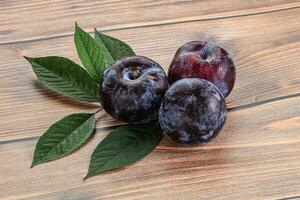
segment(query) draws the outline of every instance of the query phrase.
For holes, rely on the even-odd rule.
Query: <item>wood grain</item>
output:
[[[283,0],[261,1],[245,0],[241,1],[231,0],[203,0],[199,1],[183,0],[160,0],[156,1],[150,0],[104,0],[98,1],[66,0],[54,0],[50,1],[30,0],[23,1],[19,0],[10,1],[8,0],[1,0],[0,5],[0,44],[54,37],[72,34],[74,22],[77,21],[88,31],[92,31],[94,27],[98,27],[102,30],[115,29],[121,29],[130,27],[147,26],[155,24],[172,23],[181,21],[200,20],[246,15],[257,13],[270,12],[278,10],[294,8],[300,6],[299,0]]]
[[[217,138],[205,146],[191,148],[177,147],[165,138],[153,153],[140,162],[125,169],[98,175],[84,182],[82,178],[86,174],[90,155],[97,144],[109,132],[104,130],[98,130],[92,141],[77,152],[65,158],[30,169],[30,165],[36,140],[31,140],[19,142],[4,143],[0,144],[0,193],[1,199],[20,200],[29,200],[41,199],[45,200],[60,199],[68,200],[91,199],[111,200],[116,199],[128,200],[139,199],[179,200],[186,199],[275,199],[300,195],[300,103],[300,97],[295,97],[243,109],[231,110],[228,115],[228,119],[224,129]]]
[[[37,0],[0,0],[0,178],[0,199],[9,200],[52,200],[141,199],[173,200],[192,199],[300,199],[300,46],[300,0],[269,0],[264,1],[250,0],[203,0],[199,1],[185,0],[104,0],[100,1],[64,0],[41,1]],[[226,125],[218,137],[209,144],[192,148],[178,147],[165,138],[152,154],[136,164],[120,170],[99,175],[84,182],[82,179],[87,172],[90,155],[96,146],[110,131],[111,127],[122,123],[111,118],[103,112],[98,114],[97,133],[89,143],[70,156],[30,169],[34,148],[38,137],[54,122],[66,115],[76,112],[95,112],[100,104],[87,104],[62,97],[44,88],[36,79],[29,65],[21,56],[35,56],[57,55],[71,58],[79,63],[73,43],[73,29],[75,20],[89,32],[94,26],[129,43],[139,55],[144,55],[158,61],[166,70],[178,46],[192,40],[206,40],[216,43],[229,50],[237,66],[237,82],[234,90],[227,100],[229,111]]]
[[[279,12],[233,18],[204,21],[189,22],[158,26],[112,31],[108,33],[122,39],[130,44],[139,55],[144,55],[156,60],[166,69],[171,60],[174,53],[179,46],[188,41],[201,39],[214,42],[229,50],[237,64],[237,82],[234,90],[228,99],[228,107],[236,107],[264,101],[282,96],[300,94],[300,24],[298,20],[300,16],[300,9],[293,9]],[[58,55],[69,57],[78,62],[71,36],[42,41],[30,42],[6,45],[2,45],[0,49],[0,95],[1,115],[6,117],[0,118],[0,141],[39,136],[46,130],[49,125],[66,115],[75,112],[97,111],[97,104],[84,104],[67,99],[45,89],[37,82],[29,64],[23,59],[21,55],[34,56]],[[109,127],[120,123],[105,115],[99,122],[98,127]]]

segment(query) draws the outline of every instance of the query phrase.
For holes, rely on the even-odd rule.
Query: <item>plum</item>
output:
[[[140,56],[132,56],[134,57],[129,57],[119,60],[104,72],[103,79],[100,90],[102,105],[105,111],[113,117],[120,120],[131,123],[146,123],[150,121],[158,119],[158,113],[161,101],[169,85],[167,76],[159,64],[148,58]]]
[[[159,121],[161,126],[164,131],[165,135],[172,139],[175,142],[180,144],[189,146],[196,145],[207,142],[216,136],[223,126],[226,120],[227,112],[225,101],[223,96],[217,87],[209,81],[197,78],[186,78],[177,81],[169,87],[162,102],[159,112]]]
[[[169,81],[171,83],[184,78],[199,78],[207,80],[215,84],[226,98],[233,89],[236,77],[236,69],[233,61],[229,55],[226,50],[214,44],[206,42],[200,41],[194,41],[186,44],[179,48],[174,57],[170,65],[168,73]]]

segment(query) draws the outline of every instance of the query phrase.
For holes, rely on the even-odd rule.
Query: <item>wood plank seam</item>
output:
[[[296,93],[294,94],[283,96],[278,97],[264,100],[257,102],[243,105],[230,107],[226,110],[230,111],[228,112],[232,111],[241,110],[257,106],[270,103],[283,100],[291,98],[298,97],[300,96],[300,93]]]
[[[262,105],[284,100],[293,98],[300,97],[300,93],[295,93],[297,94],[288,95],[274,98],[261,101],[261,102],[252,103],[238,106],[234,107],[229,107],[228,110],[227,108],[228,112],[233,112],[251,108]],[[0,145],[2,145],[12,143],[22,142],[27,141],[36,140],[41,136],[31,136],[33,137],[28,137],[15,139],[0,141]],[[110,130],[125,124],[122,122],[118,123],[120,124],[115,124],[112,126],[98,128],[97,127],[95,132],[99,131]]]
[[[160,26],[164,26],[177,24],[193,22],[204,21],[216,20],[234,18],[245,17],[249,16],[265,14],[290,10],[300,8],[300,4],[299,6],[296,6],[285,8],[274,10],[262,11],[251,13],[240,14],[222,17],[218,17],[202,19],[196,19],[198,18],[187,20],[181,20],[168,22],[164,22],[141,25],[132,26],[108,29],[98,30],[105,33],[106,32],[114,31],[131,29],[140,28],[144,28]],[[73,31],[72,33],[59,34],[48,37],[43,37],[31,39],[17,41],[1,42],[0,41],[0,46],[2,45],[6,45],[19,44],[32,42],[48,40],[49,39],[53,39],[66,37],[74,35]],[[93,34],[94,32],[95,31],[91,31],[88,33]]]
[[[300,199],[300,196],[290,196],[292,197],[288,197],[277,199],[278,200],[289,200]]]

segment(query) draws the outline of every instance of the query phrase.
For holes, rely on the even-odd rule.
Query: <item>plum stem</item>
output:
[[[140,71],[138,70],[133,70],[133,75],[132,73],[133,79],[137,79],[139,77],[140,73]]]

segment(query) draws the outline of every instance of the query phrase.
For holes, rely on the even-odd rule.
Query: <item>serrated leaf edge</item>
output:
[[[77,34],[80,38],[82,44],[86,51],[87,53],[88,51],[88,49],[83,41],[83,39],[78,31],[78,30],[82,32],[83,33],[87,34],[88,38],[89,36],[92,42],[93,41],[95,42],[98,49],[99,49],[99,53],[101,53],[104,60],[104,62],[103,60],[105,67],[107,63],[106,58],[102,53],[102,52],[101,48],[100,48],[95,40],[86,32],[79,26],[77,22],[75,22],[75,29],[74,40],[75,46],[78,54],[79,56],[78,46],[77,48],[76,41],[76,36]],[[91,74],[85,67],[85,69],[90,76],[95,80],[98,82],[101,82],[101,77],[99,81],[95,76],[99,76],[102,77],[103,73],[101,74],[99,74],[99,71],[98,71],[96,66],[93,66],[93,70],[92,68],[94,74]],[[88,56],[90,63],[94,63],[93,62],[90,56]],[[84,67],[86,65],[81,61]],[[80,61],[81,59],[79,55]]]
[[[125,166],[112,168],[108,170],[99,171],[95,170],[91,171],[90,168],[90,166],[87,174],[83,179],[85,180],[99,173],[105,172],[107,171],[111,171],[117,169],[123,168],[127,166],[129,166],[127,165]],[[140,159],[139,159],[134,162],[137,162],[141,160],[151,153],[159,143],[162,137],[162,135],[161,135],[158,141],[153,148],[150,149],[148,153],[147,152],[142,155]],[[99,146],[104,143],[107,138],[108,140],[109,135],[105,138],[99,143],[92,154],[90,163],[92,160],[92,158],[95,152],[95,151],[98,147]],[[114,158],[108,162],[103,165],[104,166],[111,162],[118,156],[116,156],[125,151],[122,151],[115,155],[114,154]],[[154,139],[152,132],[151,134],[151,139]],[[124,149],[126,149],[131,146],[129,145]],[[136,141],[131,141],[130,144],[135,142]],[[132,127],[132,128],[136,128],[137,127]],[[130,165],[135,163],[133,163],[129,164]],[[137,129],[137,131],[139,131],[138,128]]]
[[[34,160],[34,157],[35,159],[37,149],[35,149],[34,154],[33,161],[31,167],[32,168],[40,164],[50,161],[58,159],[70,154],[71,153],[75,150],[73,150],[71,151],[66,154],[60,156],[54,159],[49,160],[45,161],[44,162],[42,158],[44,157],[50,152],[57,147],[57,145],[67,138],[70,135],[76,130],[84,124],[92,117],[94,118],[94,120],[92,121],[95,127],[96,122],[94,116],[95,117],[96,116],[92,113],[93,114],[87,113],[81,113],[84,114],[90,114],[91,116],[84,121],[81,125],[77,127],[69,134],[62,140],[54,146],[52,147],[50,151],[49,151],[42,157],[37,161]],[[54,126],[62,120],[65,118],[62,118],[62,119],[56,122],[50,126],[44,134],[46,133]],[[42,135],[38,141],[36,145],[36,147],[39,143],[39,142],[43,135]],[[93,131],[92,131],[88,138],[92,135]],[[80,147],[82,145],[81,143]]]
[[[70,84],[76,87],[74,88],[79,88],[83,90],[86,95],[93,97],[94,97],[94,100],[89,100],[85,98],[75,97],[64,93],[48,85],[47,82],[40,80],[35,68],[33,67],[32,63],[36,64],[37,65],[51,73],[55,74],[56,76],[60,77],[60,74],[58,74],[44,67],[38,63],[33,60],[35,58],[25,56],[24,57],[32,66],[32,68],[34,72],[38,78],[47,88],[60,94],[61,95],[74,99],[82,101],[92,102],[96,102],[100,100],[100,98],[99,96],[95,96],[95,97],[90,94],[88,90],[86,90],[86,87],[83,88],[75,82],[69,79],[66,80],[70,83],[72,83]],[[66,59],[81,68],[82,68],[81,66],[71,60],[67,58],[55,56],[49,56],[45,57],[39,57],[37,58],[42,58],[53,57]],[[91,80],[95,81],[97,83],[94,79]],[[87,71],[87,75],[89,75]],[[85,71],[84,68],[83,71]]]
[[[131,52],[129,52],[133,54],[132,56],[136,55],[132,48],[128,44],[121,40],[105,34],[100,32],[95,28],[94,29],[95,33],[95,37],[98,36],[101,40],[107,50],[107,53],[108,51],[111,57],[112,57],[114,61],[118,60],[118,58],[114,57],[110,52],[108,47],[106,43],[104,41],[106,40],[103,40],[102,36],[105,36],[113,40],[115,40],[125,46],[129,49],[130,49]]]

